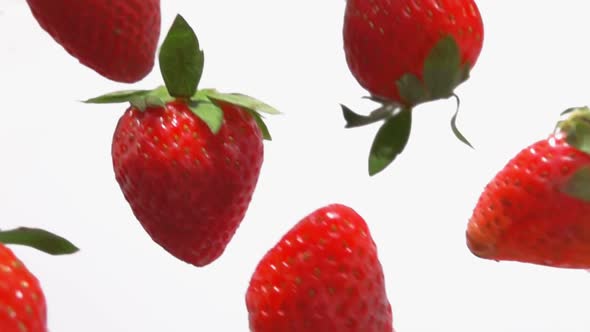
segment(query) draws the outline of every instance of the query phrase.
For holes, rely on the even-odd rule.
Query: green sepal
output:
[[[193,113],[201,119],[209,128],[213,134],[217,134],[219,131],[223,123],[223,112],[221,108],[210,100],[205,98],[197,100],[191,100],[189,103],[189,107]]]
[[[393,162],[396,157],[403,151],[409,139],[411,130],[412,114],[411,109],[403,109],[397,114],[387,119],[377,132],[372,145],[369,157],[369,175],[372,176],[380,172]]]
[[[257,99],[243,94],[235,93],[221,93],[214,89],[208,89],[204,91],[209,99],[223,101],[231,104],[236,105],[249,110],[260,113],[265,113],[274,115],[281,114],[278,110],[271,106]]]
[[[175,99],[168,94],[166,87],[162,86],[152,90],[144,90],[122,91],[110,93],[83,101],[87,103],[105,104],[110,103],[121,103],[128,102],[133,106],[141,111],[145,111],[149,107],[164,107],[167,102],[174,100]]]
[[[474,149],[473,145],[469,142],[465,136],[461,133],[457,126],[457,119],[460,108],[460,98],[456,95],[455,94],[453,95],[456,99],[457,104],[456,109],[451,119],[450,125],[453,133],[456,137],[458,139],[465,144],[471,148]]]
[[[404,74],[396,83],[401,99],[408,105],[413,106],[417,105],[428,100],[429,97],[428,92],[419,78],[412,74]]]
[[[346,106],[341,104],[343,116],[346,122],[345,128],[351,128],[364,126],[370,124],[387,119],[388,118],[393,115],[394,111],[399,107],[397,104],[386,104],[373,111],[367,116],[356,113]]]
[[[431,100],[447,98],[451,97],[456,87],[463,82],[466,76],[468,77],[468,71],[461,64],[460,49],[452,35],[441,38],[430,52],[424,64],[423,77],[424,83],[429,93]]]
[[[164,81],[170,95],[175,97],[188,99],[194,94],[197,88],[203,72],[204,62],[204,53],[200,48],[198,39],[194,31],[182,16],[178,13],[171,27],[160,48],[159,55],[159,60],[160,70]]]
[[[79,251],[79,248],[66,239],[53,233],[37,228],[20,227],[15,229],[0,231],[0,243],[7,244],[21,245],[30,247],[51,255],[62,255],[71,254]]]
[[[568,144],[581,151],[590,154],[590,108],[585,106],[583,107],[577,107],[568,109],[561,114],[565,119],[559,120],[554,131],[563,133]]]
[[[124,91],[120,91],[109,93],[96,97],[85,100],[84,103],[103,104],[118,103],[122,103],[129,102],[133,98],[142,96],[146,94],[150,93],[150,90],[126,90]]]
[[[281,114],[277,109],[255,98],[243,94],[235,93],[222,93],[214,89],[202,89],[197,92],[193,98],[206,98],[210,100],[219,107],[221,107],[220,103],[228,103],[240,107],[250,113],[254,118],[265,140],[273,140],[263,118],[260,113],[264,113],[274,115]]]
[[[566,182],[562,188],[563,192],[575,198],[588,202],[590,202],[590,167],[586,166],[577,170]]]
[[[460,50],[455,40],[452,36],[445,36],[438,41],[429,53],[424,63],[422,75],[422,81],[415,75],[408,73],[402,76],[396,83],[400,97],[408,107],[413,107],[419,104],[440,99],[445,99],[451,97],[454,93],[454,89],[469,78],[471,65],[468,63],[461,64]]]
[[[272,138],[270,132],[268,128],[263,120],[263,117],[258,113],[254,111],[247,109],[246,109],[253,117],[258,126],[261,131],[262,136],[264,140],[272,141]]]

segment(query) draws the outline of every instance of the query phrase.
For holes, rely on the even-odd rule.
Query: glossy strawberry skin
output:
[[[38,280],[14,254],[9,248],[0,243],[0,331],[5,332],[47,332],[47,317],[46,300]]]
[[[316,210],[298,223],[262,258],[253,274],[246,295],[246,303],[249,314],[250,330],[254,332],[273,332],[277,331],[302,332],[332,331],[369,332],[392,332],[392,310],[386,295],[385,282],[381,264],[378,259],[376,246],[372,239],[365,221],[351,208],[338,204],[332,204]]]
[[[132,0],[118,1],[96,0],[26,0],[33,15],[44,30],[69,53],[76,58],[83,64],[105,77],[112,80],[125,83],[133,83],[142,79],[150,73],[154,65],[156,52],[161,26],[160,0]]]
[[[567,143],[562,134],[557,134],[533,144],[520,152],[504,167],[486,187],[478,201],[467,227],[467,243],[470,250],[479,257],[501,261],[516,261],[563,268],[590,268],[590,204],[563,192],[564,185],[576,171],[585,166],[590,166],[590,155],[574,148]]]
[[[152,239],[175,257],[196,266],[204,266],[216,260],[224,251],[245,215],[255,188],[263,161],[263,147],[261,131],[250,114],[233,105],[223,103],[224,121],[219,132],[215,135],[183,102],[170,102],[166,107],[149,108],[143,112],[131,107],[120,119],[113,137],[112,156],[116,179],[133,212]]]
[[[472,66],[476,63],[483,45],[483,23],[478,8],[473,0],[347,0],[343,30],[344,51],[349,69],[360,85],[373,95],[402,103],[396,83],[404,74],[413,74],[421,80],[424,62],[429,53],[442,36],[451,35],[458,44],[462,63],[468,63]]]

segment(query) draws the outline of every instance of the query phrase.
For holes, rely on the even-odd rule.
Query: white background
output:
[[[34,21],[24,0],[0,0],[0,156],[0,223],[3,228],[24,225],[47,228],[72,240],[83,250],[74,256],[52,257],[24,247],[12,248],[41,280],[48,300],[51,332],[121,332],[248,331],[244,296],[251,273],[262,255],[300,218],[327,203],[338,202],[354,207],[367,221],[380,252],[397,332],[459,332],[589,332],[590,274],[584,271],[555,269],[516,263],[498,263],[474,258],[465,247],[464,228],[485,183],[519,150],[550,133],[559,113],[566,108],[590,103],[588,48],[587,2],[574,0],[550,1],[478,1],[485,25],[485,45],[471,79],[457,90],[463,101],[458,125],[477,148],[472,151],[454,138],[448,124],[455,104],[448,99],[416,108],[412,136],[404,154],[385,172],[371,179],[367,174],[367,153],[377,126],[345,130],[339,102],[367,113],[373,105],[360,99],[365,94],[347,70],[342,48],[341,31],[345,1],[306,1],[234,0],[198,1],[162,0],[162,38],[177,12],[181,12],[197,32],[207,59],[201,86],[251,94],[279,108],[285,114],[267,120],[275,140],[265,143],[265,163],[247,216],[221,259],[201,270],[176,260],[151,241],[133,216],[114,179],[110,156],[111,136],[125,105],[86,105],[77,101],[119,89],[156,87],[161,81],[158,67],[143,81],[132,86],[108,82],[67,55]]]

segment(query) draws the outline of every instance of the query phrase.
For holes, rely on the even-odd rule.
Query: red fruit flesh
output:
[[[219,133],[215,134],[182,102],[171,102],[164,108],[150,108],[143,112],[131,107],[120,119],[113,138],[112,155],[116,178],[135,215],[152,239],[177,258],[197,266],[207,265],[220,256],[237,229],[245,214],[257,182],[263,159],[263,146],[261,132],[252,116],[240,108],[227,104],[223,105],[224,121]]]
[[[47,332],[47,316],[46,305],[46,301],[39,282],[13,253],[10,249],[0,243],[0,331],[5,332]]]
[[[395,82],[405,74],[411,73],[422,79],[423,65],[430,51],[443,36],[450,35],[454,37],[460,49],[461,62],[473,66],[478,59],[483,43],[483,23],[476,4],[471,0],[347,0],[343,31],[344,48],[349,69],[360,84],[372,94],[398,102],[402,102]]]
[[[260,261],[251,279],[246,296],[246,303],[249,314],[250,330],[254,332],[273,332],[277,331],[304,332],[330,331],[393,332],[391,307],[386,295],[384,275],[377,254],[377,249],[364,220],[352,209],[343,205],[333,204],[317,210],[303,219],[288,232]]]
[[[132,0],[118,1],[96,0],[83,1],[77,0],[27,0],[32,13],[42,28],[50,34],[66,51],[79,60],[82,64],[91,68],[108,79],[120,82],[129,83],[137,82],[150,73],[154,65],[157,46],[161,27],[160,0]]]
[[[590,155],[574,148],[566,142],[563,135],[559,134],[538,142],[523,150],[508,163],[486,187],[475,208],[467,229],[467,244],[470,250],[479,257],[497,260],[517,261],[564,268],[590,268],[590,204],[563,192],[563,186],[577,170],[585,166],[590,166]]]

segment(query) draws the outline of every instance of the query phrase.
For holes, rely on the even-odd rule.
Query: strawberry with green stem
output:
[[[53,233],[37,228],[20,227],[15,229],[0,231],[0,331],[7,332],[47,332],[47,313],[46,300],[39,280],[6,245],[11,244],[28,246],[52,255],[62,255],[76,253],[79,249],[67,240]]]
[[[546,138],[538,141],[522,150],[506,164],[486,186],[476,204],[466,230],[467,246],[472,253],[481,258],[499,261],[512,261],[564,268],[590,269],[590,108],[586,107],[568,109],[556,126],[555,131]]]
[[[411,130],[413,109],[420,104],[440,99],[455,97],[457,101],[457,108],[451,120],[451,127],[456,137],[466,144],[472,146],[456,127],[456,119],[459,108],[459,99],[453,90],[468,79],[470,71],[477,61],[483,44],[483,23],[474,0],[347,0],[343,31],[344,49],[348,66],[354,77],[371,94],[368,98],[381,105],[367,116],[355,112],[341,104],[347,128],[363,126],[378,122],[383,122],[374,139],[369,156],[369,174],[374,175],[384,170],[404,149],[409,139]]]
[[[245,216],[257,183],[263,160],[263,139],[271,139],[260,113],[278,114],[276,110],[263,102],[242,94],[220,92],[214,89],[197,89],[203,70],[204,56],[195,33],[182,16],[177,15],[160,49],[159,55],[160,69],[166,86],[150,90],[140,90],[117,92],[90,99],[87,103],[120,103],[127,102],[131,104],[119,120],[112,140],[112,159],[115,177],[134,214],[152,240],[178,259],[196,266],[206,266],[221,256]]]

